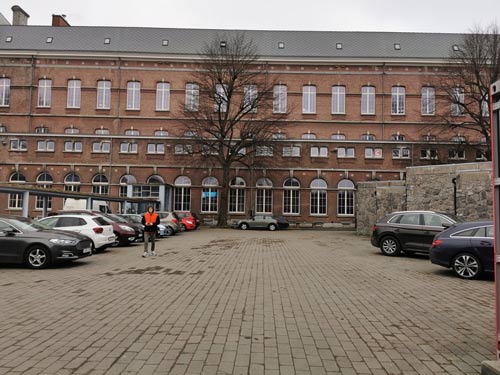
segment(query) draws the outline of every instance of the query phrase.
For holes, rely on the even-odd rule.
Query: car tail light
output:
[[[373,225],[372,228],[372,232],[376,231],[377,230],[377,226],[375,225]]]
[[[433,241],[432,244],[431,248],[433,248],[437,247],[443,243],[445,241],[438,239],[437,239]]]
[[[103,228],[101,227],[97,227],[93,228],[93,230],[96,234],[100,234],[103,233]]]

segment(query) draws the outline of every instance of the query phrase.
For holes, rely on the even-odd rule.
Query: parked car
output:
[[[127,225],[131,227],[135,230],[135,234],[136,236],[135,241],[144,241],[144,225],[142,225],[142,223],[131,222],[120,216],[115,214],[107,213],[105,213],[102,215],[118,223],[121,223]]]
[[[41,269],[47,267],[56,262],[71,261],[84,257],[92,255],[92,240],[86,236],[81,234],[50,229],[38,222],[24,217],[8,216],[0,216],[0,263],[15,263],[24,264],[33,269]]]
[[[430,259],[432,263],[452,269],[457,276],[466,279],[472,279],[477,278],[482,272],[494,272],[494,229],[492,221],[484,221],[480,222],[467,222],[456,224],[435,236],[430,251]]]
[[[288,220],[282,217],[278,217],[271,215],[254,215],[250,217],[234,222],[233,227],[239,228],[243,230],[252,229],[267,229],[273,231],[277,229],[284,229],[289,227]]]
[[[393,256],[399,255],[402,251],[408,253],[428,253],[435,235],[453,224],[464,221],[454,215],[440,212],[430,211],[397,211],[386,216],[375,224],[372,228],[371,243],[374,247],[379,247],[384,255]]]
[[[138,214],[116,214],[116,215],[121,217],[128,221],[126,222],[133,223],[142,224],[142,215]],[[159,223],[158,228],[157,237],[165,237],[169,236],[170,229],[169,231],[166,226],[167,225]]]
[[[60,215],[50,216],[37,220],[42,224],[52,229],[71,231],[85,235],[91,239],[94,251],[104,250],[106,248],[114,244],[116,237],[113,231],[113,227],[103,217],[87,214],[77,214]]]
[[[181,230],[185,231],[188,230],[192,230],[196,229],[199,225],[199,218],[197,221],[196,219],[190,211],[186,211],[188,212],[176,212],[181,221]],[[198,226],[197,224],[198,221]]]
[[[169,232],[169,236],[177,233],[181,231],[181,226],[180,219],[176,212],[170,211],[157,211],[156,213],[158,214],[160,219],[160,223],[161,223],[167,226],[167,231]]]
[[[113,231],[116,237],[115,244],[114,242],[113,246],[121,246],[128,245],[136,240],[137,236],[139,235],[137,231],[126,223],[119,222],[109,217],[104,213],[99,211],[85,210],[62,210],[57,212],[58,215],[85,214],[90,214],[96,216],[102,216],[107,222],[113,226]]]

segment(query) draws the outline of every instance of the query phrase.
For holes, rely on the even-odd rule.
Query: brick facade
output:
[[[139,185],[146,185],[150,176],[159,176],[166,185],[166,194],[161,199],[161,208],[174,209],[174,184],[177,177],[186,176],[191,179],[191,209],[200,212],[205,219],[213,219],[217,214],[201,212],[202,179],[210,174],[220,180],[220,170],[203,165],[195,156],[174,154],[175,146],[184,135],[182,121],[185,117],[185,88],[197,66],[195,61],[173,56],[147,56],[132,58],[120,55],[95,59],[91,53],[77,52],[70,57],[44,57],[44,53],[31,57],[13,53],[0,53],[0,77],[10,79],[10,105],[0,107],[0,122],[6,132],[0,134],[0,182],[7,183],[15,171],[21,172],[29,184],[35,184],[40,173],[47,172],[53,179],[52,188],[63,189],[65,177],[72,171],[80,177],[81,192],[91,192],[94,175],[101,173],[109,179],[109,195],[120,195],[120,178],[131,174]],[[255,210],[256,182],[261,176],[272,180],[272,213],[283,215],[283,182],[291,176],[300,182],[300,211],[288,218],[298,223],[337,223],[354,222],[355,214],[342,215],[338,213],[338,183],[345,179],[352,181],[355,188],[359,182],[375,180],[404,180],[406,167],[440,163],[476,161],[475,151],[466,148],[464,157],[459,160],[449,160],[449,150],[457,146],[451,139],[458,133],[436,128],[437,116],[421,115],[421,89],[434,83],[446,70],[442,62],[408,63],[401,61],[332,61],[315,63],[283,60],[266,66],[278,81],[287,86],[287,106],[289,113],[283,127],[287,139],[276,141],[273,157],[259,157],[253,170],[235,169],[232,175],[245,179],[245,214]],[[311,182],[318,177],[327,183],[326,214],[311,215]],[[96,109],[97,83],[100,79],[111,81],[111,103],[109,109]],[[170,82],[170,111],[156,111],[156,82]],[[391,116],[391,90],[393,86],[405,86],[405,114]],[[363,86],[374,86],[376,94],[374,115],[361,115],[361,91]],[[45,78],[52,80],[52,95],[50,108],[37,107],[38,81]],[[302,90],[304,85],[316,86],[316,113],[302,114]],[[71,78],[81,80],[81,108],[67,108],[68,82]],[[126,110],[128,81],[141,82],[140,110]],[[345,114],[332,114],[332,88],[336,85],[345,86]],[[300,157],[282,157],[282,145],[300,146]],[[82,152],[64,152],[65,141],[82,141]],[[110,143],[110,153],[93,153],[93,143],[100,141]],[[138,153],[120,153],[121,142],[137,142]],[[50,140],[55,142],[55,151],[37,151],[37,141]],[[163,143],[165,151],[159,154],[147,154],[147,143]],[[436,113],[444,112],[449,105],[436,91]],[[327,147],[326,157],[310,157],[310,147]],[[340,158],[338,148],[355,148],[355,158]],[[400,147],[409,149],[408,158],[393,158],[393,149]],[[437,149],[438,160],[422,158],[422,149]],[[0,213],[19,213],[20,209],[9,209],[7,199],[0,201]],[[12,149],[12,140],[26,140],[27,150],[17,151]],[[381,149],[381,157],[365,158],[365,148]],[[62,198],[53,198],[52,211],[62,208]],[[36,217],[35,198],[31,197],[30,214]],[[139,130],[139,136],[125,136],[125,130]],[[428,133],[436,137],[432,143],[422,140]],[[346,140],[331,139],[334,134],[345,134]],[[405,136],[404,142],[391,140],[394,135]],[[159,129],[168,132],[168,136],[154,136]],[[108,129],[110,134],[96,135],[98,129]],[[317,139],[302,139],[303,134],[314,134]],[[78,134],[66,134],[68,128],[78,129]],[[46,127],[49,133],[36,133],[39,127]],[[362,140],[363,135],[375,136],[375,140]],[[465,134],[470,142],[481,142]],[[231,214],[231,220],[244,214]],[[119,210],[118,204],[113,204],[113,210]]]

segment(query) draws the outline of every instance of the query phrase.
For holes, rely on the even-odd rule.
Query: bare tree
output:
[[[273,91],[274,83],[265,63],[261,61],[254,43],[246,37],[244,33],[218,34],[214,40],[206,44],[200,54],[201,61],[197,70],[192,74],[193,91],[188,94],[188,107],[189,115],[183,123],[184,128],[189,137],[190,151],[198,155],[196,159],[204,165],[221,171],[221,180],[218,199],[218,226],[227,226],[229,192],[232,167],[251,168],[255,159],[253,155],[264,147],[271,147],[272,136],[278,129],[278,123],[285,113],[273,114]]]
[[[485,28],[476,27],[469,33],[464,35],[462,43],[453,47],[450,53],[450,67],[448,73],[440,79],[439,88],[443,94],[441,107],[446,109],[436,120],[447,125],[446,129],[457,130],[463,129],[465,133],[478,135],[475,142],[470,142],[467,138],[457,137],[457,143],[463,143],[462,147],[466,145],[481,153],[487,160],[491,160],[489,104],[488,96],[490,84],[494,82],[500,78],[500,37],[498,25],[493,24]],[[478,137],[481,141],[477,142]]]

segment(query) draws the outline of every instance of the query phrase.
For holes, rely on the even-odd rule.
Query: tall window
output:
[[[361,96],[361,114],[364,115],[374,115],[375,113],[375,87],[371,86],[364,86],[362,87]]]
[[[355,187],[353,182],[349,180],[345,179],[340,181],[338,185],[337,202],[337,216],[354,216],[354,193]]]
[[[189,177],[185,176],[178,176],[174,182],[175,187],[174,192],[174,211],[190,211],[191,207],[191,181]]]
[[[80,108],[81,102],[81,81],[79,80],[73,79],[68,81],[67,98],[67,107],[70,108]]]
[[[272,183],[270,179],[266,178],[259,178],[256,184],[256,213],[272,213]]]
[[[163,82],[159,82],[157,83],[156,92],[156,110],[159,111],[169,111],[170,99],[170,83]]]
[[[107,177],[105,175],[101,174],[97,174],[92,180],[92,193],[94,194],[103,195],[107,195],[109,192],[109,181]]]
[[[316,86],[311,85],[307,85],[303,87],[302,108],[303,108],[302,112],[306,114],[311,114],[316,113]]]
[[[459,87],[452,89],[451,96],[451,115],[454,116],[460,116],[464,114],[464,108],[465,96],[464,89],[460,87]]]
[[[214,213],[218,211],[218,180],[214,177],[205,177],[202,182],[202,194],[201,211],[208,213]]]
[[[218,112],[223,112],[223,113],[227,111],[228,105],[227,85],[220,84],[216,84],[216,91],[214,96],[215,104],[215,111]]]
[[[400,115],[405,114],[405,87],[395,86],[393,86],[391,92],[391,114],[396,115]]]
[[[256,113],[257,111],[257,101],[258,97],[257,86],[255,85],[248,85],[244,87],[244,98],[245,112]]]
[[[185,107],[186,111],[194,112],[198,111],[199,107],[199,85],[194,83],[190,83],[186,84],[186,90]]]
[[[40,174],[37,178],[36,182],[38,187],[47,188],[51,188],[53,183],[53,179],[51,175],[45,172]],[[44,197],[36,195],[35,205],[35,209],[43,209],[43,207]],[[45,197],[47,203],[46,205],[46,209],[51,209],[52,207],[52,198],[52,196]]]
[[[284,188],[283,195],[283,214],[300,214],[300,184],[298,180],[294,178],[289,178],[285,180],[283,187]]]
[[[99,80],[97,83],[97,109],[109,109],[110,107],[111,89],[111,82],[107,80]]]
[[[287,86],[285,85],[275,85],[273,88],[273,113],[286,113],[287,109]]]
[[[434,115],[435,113],[435,89],[432,87],[423,87],[421,91],[421,114],[424,115]]]
[[[49,79],[41,79],[39,80],[38,91],[38,107],[50,107],[51,105],[51,91],[52,81]]]
[[[327,183],[322,179],[314,179],[310,185],[311,190],[310,193],[310,211],[311,215],[327,215]]]
[[[64,182],[64,191],[71,192],[80,192],[80,187],[81,181],[79,175],[78,175],[74,173],[70,173],[65,177]]]
[[[245,188],[246,184],[243,178],[239,177],[236,177],[231,180],[230,184],[229,197],[229,213],[245,213]]]
[[[10,106],[10,90],[11,80],[8,78],[0,78],[0,107],[5,107]]]
[[[141,83],[136,81],[131,81],[127,83],[127,105],[126,109],[129,110],[139,110],[140,108],[140,95]]]
[[[23,206],[23,194],[21,193],[10,193],[8,196],[8,208],[11,209],[21,209]],[[22,173],[16,172],[10,176],[9,182],[12,183],[17,184],[21,184],[26,183],[26,178]]]
[[[332,89],[332,114],[345,114],[345,86],[333,86]]]

